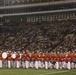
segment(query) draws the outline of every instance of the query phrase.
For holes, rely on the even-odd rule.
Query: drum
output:
[[[7,58],[7,53],[5,52],[2,53],[2,58],[5,59]]]
[[[12,57],[14,60],[16,58],[16,54],[12,54],[11,58]]]

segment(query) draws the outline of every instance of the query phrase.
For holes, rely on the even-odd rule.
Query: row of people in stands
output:
[[[46,27],[46,26],[42,28],[43,27],[34,27],[26,29],[22,29],[21,31],[15,33],[17,34],[12,36],[14,37],[12,40],[10,39],[11,35],[9,34],[10,35],[7,39],[9,38],[9,40],[5,40],[4,44],[0,46],[1,48],[0,49],[5,50],[3,49],[12,50],[21,50],[19,51],[23,50],[28,49],[32,51],[32,50],[36,51],[35,50],[47,51],[45,50],[50,51],[54,49],[54,48],[64,41],[65,41],[64,37],[69,34],[72,33],[74,33],[75,35],[76,31],[76,26],[72,25],[68,27],[62,26],[51,25],[53,24],[49,25]]]

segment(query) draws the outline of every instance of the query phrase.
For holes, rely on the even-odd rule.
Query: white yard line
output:
[[[60,72],[56,72],[50,73],[52,72],[48,73],[38,74],[39,75],[46,75],[50,74],[48,75],[60,73],[68,72],[70,71],[58,71]]]

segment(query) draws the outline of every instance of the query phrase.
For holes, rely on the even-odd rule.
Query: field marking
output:
[[[53,74],[60,73],[70,72],[68,71],[61,71],[57,72],[49,73],[39,74],[36,75],[46,75],[51,74],[49,75]]]

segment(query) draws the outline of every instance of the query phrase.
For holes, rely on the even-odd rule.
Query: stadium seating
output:
[[[67,22],[63,21],[59,22],[60,21],[56,22],[57,21],[50,23],[49,23],[43,26],[38,25],[40,26],[28,27],[30,28],[17,29],[13,30],[12,28],[12,32],[10,29],[7,33],[7,30],[1,33],[0,34],[0,50],[5,50],[20,51],[28,50],[33,51],[31,50],[36,51],[38,50],[44,52],[49,51],[47,52],[54,51],[61,51],[61,52],[65,51],[69,51],[69,50],[71,51],[75,49],[76,44],[75,39],[76,41],[76,26],[74,25],[75,23],[71,21],[72,22],[65,21]],[[74,35],[72,38],[68,37],[66,38],[64,37],[70,34],[74,34]],[[69,26],[68,24],[69,22]],[[64,25],[65,23],[65,27]]]

